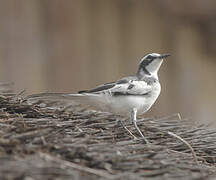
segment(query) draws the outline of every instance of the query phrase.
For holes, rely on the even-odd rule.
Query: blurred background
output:
[[[153,1],[147,0],[55,0],[0,0],[0,82],[14,82],[16,92],[26,88],[28,94],[47,91],[58,92],[75,92],[81,89],[88,89],[105,82],[113,81],[136,72],[140,58],[146,54],[152,52],[173,54],[164,63],[160,70],[160,80],[162,84],[162,92],[157,102],[146,116],[163,116],[178,112],[183,116],[198,121],[212,122],[216,124],[216,81],[216,0],[184,0],[180,1],[166,0],[157,0]]]

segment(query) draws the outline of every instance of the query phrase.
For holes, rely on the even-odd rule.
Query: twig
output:
[[[12,139],[18,139],[22,140],[32,138],[36,138],[34,137],[41,136],[43,134],[49,133],[51,130],[50,128],[46,128],[48,129],[38,130],[32,131],[16,135],[13,135],[9,138]]]
[[[179,120],[182,120],[182,118],[180,114],[181,113],[177,113],[177,118],[178,116]]]
[[[22,96],[25,92],[27,90],[23,89],[17,93],[14,97]]]
[[[178,139],[182,142],[189,148],[196,163],[197,165],[198,163],[198,159],[193,148],[192,147],[188,142],[179,136],[172,132],[168,131],[168,133],[169,135],[174,137]]]
[[[40,153],[40,157],[41,157],[47,160],[54,161],[60,164],[77,170],[85,172],[99,176],[104,178],[111,179],[115,179],[115,176],[104,171],[100,170],[93,169],[88,167],[84,167],[80,165],[70,162],[56,158],[44,153]]]
[[[119,122],[122,126],[133,138],[135,140],[138,138],[134,135],[133,134],[123,123],[121,120],[118,120],[118,124]]]
[[[9,124],[4,123],[6,124],[0,122],[0,127],[3,128],[8,128],[15,129],[17,127]]]
[[[180,113],[174,113],[176,114],[172,114],[158,119],[156,119],[160,121],[162,120],[166,120],[176,117],[178,117],[180,121],[181,119]]]

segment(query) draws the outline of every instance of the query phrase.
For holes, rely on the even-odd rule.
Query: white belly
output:
[[[107,104],[107,109],[112,112],[117,113],[115,114],[125,115],[127,116],[131,112],[133,108],[136,108],[138,114],[146,112],[151,106],[153,103],[148,100],[147,98],[140,96],[119,96],[117,97],[112,97],[110,101],[111,102]]]
[[[138,114],[142,114],[149,110],[154,103],[156,99],[154,98],[147,97],[143,96],[120,96],[118,97],[113,97],[111,98],[109,103],[107,103],[106,108],[109,112],[113,112],[113,113],[121,115],[125,115],[128,116],[131,112],[133,108],[136,108]]]

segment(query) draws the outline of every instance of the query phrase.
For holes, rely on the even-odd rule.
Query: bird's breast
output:
[[[135,108],[137,109],[137,113],[140,114],[142,114],[149,110],[156,100],[160,93],[160,87],[158,87],[151,91],[151,92],[144,95],[134,95],[116,96],[109,99],[109,103],[107,103],[107,108],[112,112],[122,115],[129,115],[132,109]]]
[[[132,99],[136,102],[135,104],[137,108],[137,112],[138,114],[142,114],[146,112],[150,109],[157,99],[160,93],[161,89],[160,83],[158,82],[159,83],[155,83],[152,88],[152,89],[153,90],[148,93],[142,96],[136,97],[135,97]]]

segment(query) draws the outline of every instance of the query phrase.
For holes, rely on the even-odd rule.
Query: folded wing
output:
[[[122,80],[120,80],[114,83],[109,83],[99,86],[94,89],[82,91],[78,92],[81,94],[101,94],[114,95],[112,96],[119,95],[143,95],[147,94],[152,91],[152,86],[148,85],[145,81],[140,81],[128,79],[129,80],[124,79]]]

